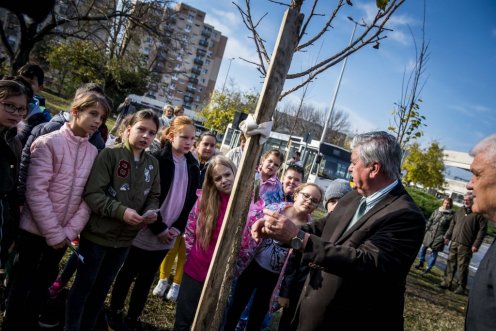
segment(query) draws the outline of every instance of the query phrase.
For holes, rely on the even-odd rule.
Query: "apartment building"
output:
[[[142,38],[140,48],[141,52],[148,55],[148,62],[152,72],[152,76],[146,97],[174,105],[183,105],[190,110],[199,110],[208,103],[210,96],[214,89],[218,75],[227,40],[223,35],[212,26],[205,22],[205,12],[183,3],[179,3],[163,14],[170,16],[167,20],[162,20],[164,30],[170,33],[170,37],[158,41],[150,37]]]

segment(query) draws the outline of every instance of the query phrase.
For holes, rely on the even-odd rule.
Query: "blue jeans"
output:
[[[123,247],[115,248],[102,246],[86,239],[82,237],[78,249],[79,253],[84,257],[84,263],[78,263],[76,278],[73,285],[69,293],[66,306],[65,331],[90,331],[94,329],[99,315],[103,307],[105,299],[117,273],[121,267],[129,251],[129,247]]]
[[[436,251],[432,250],[432,252],[428,259],[428,261],[427,270],[431,270],[434,265],[435,265],[438,254],[438,251]],[[419,253],[419,264],[423,264],[426,259],[426,256],[427,248],[429,248],[423,245],[422,245],[420,250]]]

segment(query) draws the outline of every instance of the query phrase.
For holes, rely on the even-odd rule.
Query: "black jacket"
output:
[[[185,155],[188,169],[188,185],[185,203],[178,219],[174,223],[174,227],[181,231],[183,234],[187,222],[188,216],[197,199],[196,190],[200,188],[200,172],[198,163],[195,157],[190,152]],[[174,177],[174,173],[175,169],[172,152],[172,145],[167,141],[162,149],[153,155],[159,160],[159,170],[161,185],[160,184],[161,191],[159,200],[160,206],[161,206],[168,194]],[[163,223],[160,213],[158,220],[149,226],[150,230],[155,234],[158,234],[167,229],[167,225]]]
[[[17,178],[18,174],[21,145],[16,135],[17,128],[7,129],[1,127],[0,132],[0,199],[7,195],[11,197],[15,195]]]

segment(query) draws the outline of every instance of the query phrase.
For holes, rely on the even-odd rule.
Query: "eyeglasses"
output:
[[[3,106],[3,108],[7,113],[14,114],[16,111],[19,115],[24,116],[27,114],[27,108],[25,107],[16,107],[14,104],[3,102],[0,101],[0,105],[1,103]]]
[[[317,205],[320,203],[320,200],[312,197],[311,195],[301,191],[299,193],[301,197],[305,200],[310,201],[312,204]]]

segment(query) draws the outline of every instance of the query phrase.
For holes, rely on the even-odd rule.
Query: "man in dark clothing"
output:
[[[406,278],[423,238],[425,223],[423,215],[400,182],[401,149],[394,137],[386,132],[371,132],[354,136],[349,171],[353,178],[355,189],[344,196],[332,213],[323,219],[298,228],[288,217],[265,209],[265,216],[251,226],[253,238],[270,237],[303,253],[302,263],[310,266],[310,273],[306,281],[299,303],[300,313],[299,330],[309,331],[338,330],[380,330],[399,331],[404,329],[403,310]]]
[[[474,284],[470,291],[469,296],[465,326],[465,331],[485,331],[494,330],[496,325],[496,302],[495,298],[496,278],[496,241],[493,242],[480,263],[474,280]],[[474,159],[471,165],[471,171],[473,175],[470,181],[466,188],[473,191],[474,202],[472,207],[473,211],[482,215],[486,218],[494,223],[496,218],[496,133],[480,141],[474,148],[471,153]]]
[[[467,192],[464,196],[464,206],[458,210],[455,214],[448,230],[445,236],[445,244],[451,243],[444,278],[440,286],[442,289],[451,289],[456,275],[457,286],[455,290],[455,294],[464,294],[466,287],[470,261],[473,253],[477,252],[482,243],[487,231],[487,221],[479,214],[473,213],[471,208],[473,204],[473,197],[471,192]]]
[[[126,97],[123,103],[121,103],[117,109],[118,116],[116,120],[115,124],[110,133],[115,136],[122,122],[125,117],[132,114],[136,112],[136,107],[131,104],[131,100],[132,101],[130,97]]]

